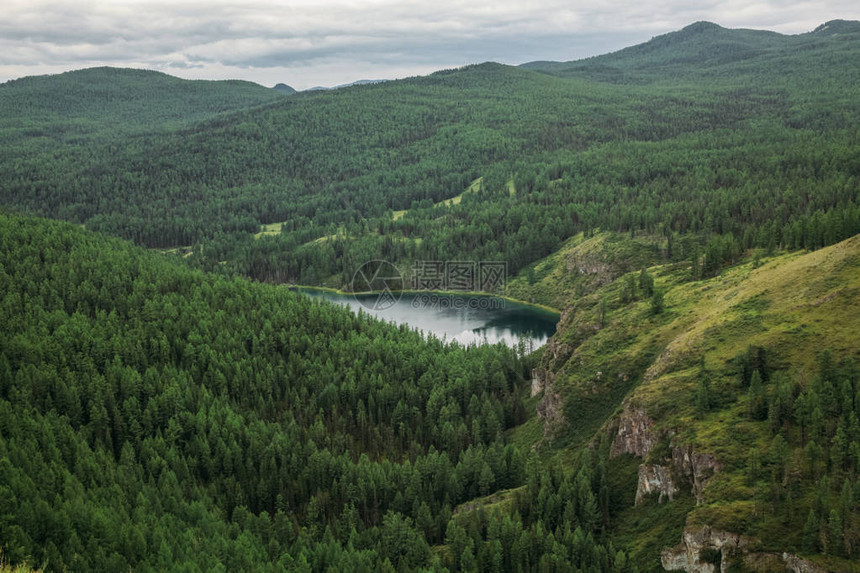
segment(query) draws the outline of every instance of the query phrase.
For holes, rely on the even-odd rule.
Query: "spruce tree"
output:
[[[820,527],[818,519],[814,510],[810,510],[804,527],[803,533],[802,548],[805,553],[813,553],[817,551],[819,547],[819,531]]]

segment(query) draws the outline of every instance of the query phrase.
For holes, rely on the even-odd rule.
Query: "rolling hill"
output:
[[[787,39],[770,33],[726,30],[712,25],[697,25],[605,58],[607,62],[649,60],[657,70],[685,69],[688,80],[672,72],[664,80],[619,86],[584,77],[567,78],[489,63],[406,80],[302,94],[169,129],[151,129],[136,137],[82,136],[69,125],[65,136],[27,128],[42,113],[17,114],[7,129],[13,136],[0,165],[0,202],[35,214],[68,220],[156,248],[186,247],[195,263],[212,270],[225,261],[232,270],[263,280],[292,281],[344,287],[356,262],[377,256],[407,265],[413,260],[461,256],[508,259],[514,272],[548,255],[577,233],[596,228],[653,232],[659,225],[677,233],[697,233],[708,220],[709,232],[763,235],[761,224],[797,225],[819,211],[852,209],[856,202],[857,152],[849,126],[858,123],[856,66],[846,66],[860,50],[857,33],[813,33],[808,40]],[[695,53],[715,53],[726,38],[746,45],[805,40],[811,49],[756,48],[755,55],[715,64],[690,59],[660,65],[676,43]],[[461,204],[433,207],[461,194],[478,177],[483,177],[482,191]],[[285,223],[280,232],[255,239],[261,225]],[[7,87],[0,95],[9,105],[15,90]],[[785,185],[785,177],[802,178],[802,186]],[[144,114],[165,107],[153,100]],[[408,216],[394,220],[391,212],[408,210]],[[691,170],[693,165],[706,166],[705,174]],[[317,241],[330,236],[346,237],[337,241]],[[63,76],[39,80],[46,86]],[[254,88],[229,84],[230,91]],[[672,165],[687,162],[683,173]],[[508,182],[521,192],[510,195]]]
[[[0,126],[10,130],[21,125],[22,120],[28,121],[27,127],[32,130],[34,122],[43,128],[67,125],[73,125],[78,131],[99,130],[126,135],[131,132],[187,124],[219,114],[238,110],[277,100],[272,91],[250,82],[242,81],[222,81],[184,80],[159,72],[135,69],[101,67],[74,71],[53,75],[27,77],[0,84],[0,111],[4,120]],[[46,137],[48,133],[40,134],[31,132],[24,133],[29,137]]]

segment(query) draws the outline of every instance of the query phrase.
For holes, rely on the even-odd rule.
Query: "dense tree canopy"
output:
[[[460,534],[453,510],[467,500],[524,485],[539,467],[506,439],[505,430],[524,421],[523,385],[529,362],[503,346],[461,347],[299,296],[283,288],[206,275],[119,242],[61,224],[5,215],[0,216],[0,321],[5,326],[0,346],[0,534],[5,559],[48,565],[49,570],[304,570],[372,570],[451,566],[467,568],[459,552],[440,555],[429,548]],[[527,569],[546,559],[572,559],[554,553],[588,549],[579,559],[584,570],[598,571],[618,557],[587,536],[601,524],[595,500],[600,483],[586,478],[577,521],[531,517],[532,503],[524,500],[523,517],[509,516],[503,525],[483,521],[480,530],[462,534],[474,557],[513,560]],[[540,528],[558,529],[565,541],[546,542]],[[499,535],[517,535],[519,545],[499,547]],[[568,480],[556,476],[553,489]]]
[[[693,498],[684,496],[663,510],[633,512],[638,460],[611,455],[606,422],[659,356],[650,330],[675,318],[678,286],[720,289],[713,278],[751,252],[823,248],[860,232],[859,68],[860,32],[848,22],[796,38],[698,24],[620,53],[575,64],[536,63],[520,69],[489,63],[396,82],[287,96],[244,82],[187,82],[151,72],[103,68],[0,84],[0,204],[77,225],[2,212],[0,222],[0,559],[56,571],[631,571],[655,565],[635,560],[675,542]],[[809,379],[790,371],[765,349],[753,346],[719,367],[738,370],[728,399],[725,380],[692,361],[677,380],[689,390],[690,423],[734,424],[726,408],[741,409],[744,423],[767,433],[767,448],[752,448],[747,468],[727,468],[729,496],[750,496],[754,523],[788,530],[779,549],[855,560],[860,546],[860,377],[853,361],[822,351]],[[404,266],[418,260],[493,260],[529,272],[573,235],[591,236],[610,230],[613,245],[642,233],[656,246],[629,259],[672,264],[595,278],[567,313],[573,325],[543,363],[503,346],[461,346],[247,279],[346,286],[360,263],[382,258]],[[643,343],[629,360],[616,362],[564,396],[546,393],[569,425],[557,444],[542,430],[529,389],[536,365],[588,372],[602,352],[613,352],[641,335]],[[665,439],[648,459],[669,464],[672,456]],[[184,256],[166,257],[142,247],[176,251]],[[601,347],[576,354],[593,337]]]
[[[0,201],[42,215],[66,219],[152,247],[197,246],[191,260],[212,271],[226,260],[228,268],[259,279],[345,286],[358,264],[376,257],[401,263],[448,258],[506,260],[513,273],[556,250],[563,240],[581,231],[603,230],[692,235],[704,246],[713,236],[732,236],[737,248],[818,248],[860,231],[857,202],[860,167],[855,127],[860,119],[854,95],[858,71],[840,64],[860,53],[860,33],[790,37],[702,27],[678,31],[671,41],[657,38],[638,51],[623,51],[577,67],[530,66],[540,72],[488,63],[401,81],[280,97],[261,106],[207,118],[200,110],[214,98],[212,86],[172,84],[157,91],[138,90],[130,99],[75,100],[76,120],[42,122],[40,114],[53,109],[56,90],[77,79],[75,74],[7,83],[0,90],[0,109],[7,110],[0,127],[10,142],[0,162]],[[137,80],[129,71],[87,70],[88,90]],[[243,97],[249,106],[263,100],[246,85],[221,86],[225,101],[209,106],[222,111]],[[588,72],[601,66],[643,72],[642,78],[619,83]],[[91,127],[106,115],[124,127],[115,133]],[[261,224],[278,224],[275,234],[254,238]],[[198,94],[199,108],[171,94]],[[702,54],[734,54],[736,47],[744,57],[698,58]]]

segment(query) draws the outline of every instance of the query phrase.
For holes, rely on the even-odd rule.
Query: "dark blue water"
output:
[[[356,313],[359,309],[382,319],[400,324],[404,323],[448,340],[455,340],[463,344],[502,343],[515,348],[522,339],[527,348],[535,349],[545,344],[554,333],[560,315],[540,308],[487,295],[468,295],[421,293],[395,293],[388,295],[353,295],[306,287],[295,289],[310,297],[325,300],[348,307]]]

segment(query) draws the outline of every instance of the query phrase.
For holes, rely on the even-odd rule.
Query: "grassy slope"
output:
[[[506,295],[517,299],[546,305],[555,308],[565,308],[573,298],[594,292],[627,272],[651,266],[657,262],[664,240],[652,237],[643,237],[632,239],[607,231],[586,239],[582,233],[566,241],[560,249],[548,257],[534,263],[508,282]]]
[[[765,456],[772,436],[766,422],[747,421],[746,389],[741,389],[733,360],[751,345],[763,346],[777,359],[777,367],[803,380],[812,376],[818,351],[829,347],[837,357],[859,356],[856,336],[860,323],[860,235],[817,252],[784,254],[766,261],[758,269],[750,262],[735,267],[710,280],[688,282],[689,268],[667,265],[650,268],[658,287],[665,290],[666,311],[654,316],[646,299],[625,304],[620,299],[622,277],[574,300],[564,316],[555,340],[544,352],[544,365],[558,374],[553,388],[565,398],[566,428],[555,443],[555,455],[562,460],[606,430],[608,420],[626,401],[642,407],[656,422],[656,433],[674,433],[674,445],[692,445],[696,451],[713,453],[725,468],[706,487],[704,504],[696,508],[687,495],[665,507],[650,503],[624,511],[615,525],[618,542],[628,546],[643,563],[653,563],[667,542],[677,543],[684,522],[704,524],[757,537],[765,549],[778,550],[799,546],[800,531],[764,516],[753,518],[753,490],[742,482],[749,449],[758,448]],[[578,252],[602,252],[613,239],[601,235],[585,242],[580,236],[543,264],[551,268],[537,286],[564,285],[582,279],[559,277],[565,267],[557,263]],[[712,378],[712,388],[719,405],[701,419],[695,416],[694,398],[703,363]],[[637,463],[615,462],[623,480],[634,485]],[[597,313],[600,297],[607,298],[609,310],[605,328],[600,328]],[[538,440],[533,428],[523,428],[521,439]],[[561,286],[553,296],[564,296]]]

